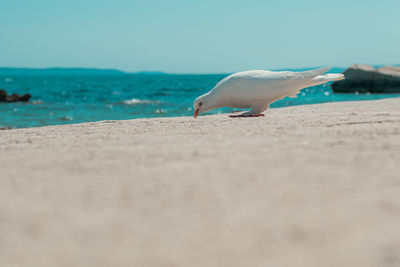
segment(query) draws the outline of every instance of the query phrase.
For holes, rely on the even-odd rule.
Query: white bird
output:
[[[300,90],[304,88],[321,84],[331,81],[343,80],[345,75],[336,73],[322,75],[330,69],[328,66],[323,68],[300,72],[284,71],[272,71],[256,70],[240,72],[230,75],[222,80],[209,92],[198,97],[193,103],[194,109],[194,119],[198,114],[206,112],[210,110],[222,107],[243,108],[250,108],[250,110],[240,115],[230,117],[253,117],[264,116],[261,112],[265,111],[271,103],[286,97],[296,97]]]

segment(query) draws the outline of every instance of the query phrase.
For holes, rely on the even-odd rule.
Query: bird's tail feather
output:
[[[344,74],[332,73],[331,74],[319,75],[312,79],[309,84],[308,87],[317,85],[332,81],[337,81],[345,79]]]
[[[310,80],[304,88],[314,86],[328,82],[333,81],[337,81],[345,79],[345,76],[342,74],[335,73],[331,73],[329,74],[319,75]],[[298,93],[300,92],[300,89],[294,91],[287,95],[287,96],[292,98],[296,98]]]

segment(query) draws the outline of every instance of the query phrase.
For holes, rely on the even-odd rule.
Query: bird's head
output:
[[[202,95],[195,99],[193,103],[194,111],[193,117],[196,118],[201,113],[203,113],[215,108],[214,106],[214,102],[212,98],[209,93]]]

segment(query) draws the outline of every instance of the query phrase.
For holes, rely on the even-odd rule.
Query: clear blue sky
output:
[[[329,1],[247,0],[238,1],[216,0],[189,1],[171,0],[157,1],[113,0],[0,0],[0,66],[17,67],[82,67],[115,68],[128,71],[155,70],[178,73],[223,73],[251,69],[271,69],[328,65],[345,67],[353,63],[400,64],[400,22],[399,18],[400,0],[333,0]]]

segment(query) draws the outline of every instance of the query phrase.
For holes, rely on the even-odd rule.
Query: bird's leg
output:
[[[266,115],[261,113],[259,114],[252,114],[244,115],[246,114],[234,115],[230,115],[229,117],[233,118],[237,118],[242,117],[240,118],[253,117],[263,117]]]
[[[239,115],[231,115],[229,116],[233,118],[242,117],[261,117],[266,116],[260,112],[262,112],[267,109],[269,105],[267,104],[264,104],[260,105],[256,105],[251,108],[252,109]]]

